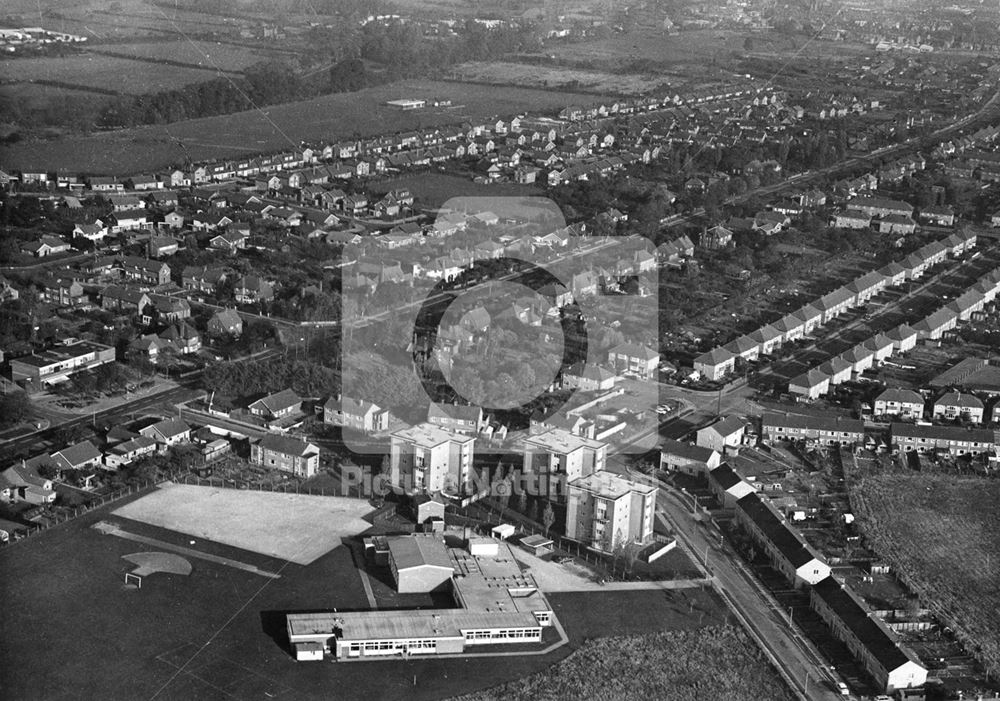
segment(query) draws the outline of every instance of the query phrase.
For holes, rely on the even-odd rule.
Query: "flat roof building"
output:
[[[606,444],[600,441],[584,437],[559,428],[552,428],[544,432],[524,438],[523,459],[523,471],[526,476],[537,476],[540,494],[547,495],[551,498],[566,498],[567,492],[563,481],[568,482],[604,470],[606,460],[607,448]]]
[[[566,537],[584,542],[587,546],[605,552],[613,552],[619,547],[633,543],[645,543],[652,537],[654,524],[657,488],[630,480],[608,472],[596,472],[569,482],[566,521]]]
[[[10,364],[12,379],[16,382],[22,382],[31,390],[37,390],[45,386],[59,383],[65,381],[75,373],[94,368],[104,364],[114,362],[116,358],[115,347],[89,341],[76,341],[26,356],[11,359]]]
[[[390,477],[393,485],[400,487],[407,491],[457,492],[470,481],[475,438],[448,431],[428,423],[424,423],[405,429],[394,431],[390,437]]]
[[[446,561],[451,573],[449,587],[457,608],[435,609],[303,613],[287,614],[286,621],[289,639],[298,660],[318,660],[329,654],[340,660],[462,653],[469,647],[481,645],[541,643],[544,628],[553,624],[554,612],[531,575],[522,571],[508,545],[496,540],[495,548],[488,548],[488,555],[475,555],[465,549],[444,547],[445,561],[436,549],[433,558],[443,568]],[[403,542],[410,537],[395,539]]]

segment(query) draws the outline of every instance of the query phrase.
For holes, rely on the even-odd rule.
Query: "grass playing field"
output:
[[[289,611],[368,608],[367,601],[348,548],[337,548],[304,567],[201,539],[193,546],[208,554],[248,562],[264,570],[281,570],[281,579],[270,579],[202,559],[193,560],[190,576],[155,573],[144,578],[141,590],[125,589],[122,575],[135,567],[121,558],[142,548],[127,539],[102,534],[91,527],[97,520],[120,521],[104,508],[0,550],[0,592],[6,605],[0,619],[0,666],[4,671],[3,698],[37,700],[74,698],[131,701],[138,699],[176,700],[327,699],[436,699],[483,689],[544,670],[589,638],[698,628],[724,621],[723,606],[711,592],[666,593],[658,591],[554,595],[550,599],[572,643],[547,656],[502,658],[502,665],[479,660],[437,659],[338,664],[325,663],[295,664],[284,640],[284,614]],[[132,532],[187,547],[190,537],[138,522],[122,521]]]
[[[153,492],[114,511],[114,515],[292,562],[306,566],[342,543],[342,538],[355,536],[371,527],[362,517],[373,510],[367,502],[355,499],[250,491],[177,484],[162,486]]]

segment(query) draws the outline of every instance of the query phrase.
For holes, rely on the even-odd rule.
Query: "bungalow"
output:
[[[371,433],[388,430],[389,412],[371,402],[347,397],[331,397],[323,406],[323,419],[324,423],[343,427],[366,433]]]
[[[109,228],[105,225],[101,219],[96,219],[93,223],[87,224],[77,224],[74,228],[72,234],[73,239],[83,238],[95,243],[101,242],[109,233]]]
[[[934,402],[932,410],[933,418],[937,420],[960,420],[964,422],[979,424],[983,423],[984,407],[983,402],[974,395],[952,391],[943,395]]]
[[[51,458],[57,468],[61,470],[85,470],[100,466],[103,455],[90,441],[86,440],[70,446],[52,454]]]
[[[21,251],[30,254],[34,257],[39,258],[46,257],[69,251],[71,247],[69,243],[60,237],[52,235],[42,235],[39,239],[21,244]]]
[[[131,209],[133,210],[119,211],[110,215],[111,223],[111,233],[116,233],[151,228],[152,224],[149,218],[148,212],[144,209]]]
[[[733,372],[735,368],[735,354],[724,348],[718,347],[697,357],[693,364],[694,370],[707,379],[713,381],[718,380]]]
[[[123,465],[127,465],[142,457],[153,453],[157,447],[157,442],[144,434],[132,439],[110,447],[104,458],[105,466],[111,469],[117,469]]]
[[[214,231],[232,224],[233,220],[228,216],[221,212],[210,210],[206,212],[200,212],[192,216],[192,228],[196,231]]]
[[[0,473],[0,495],[4,501],[23,501],[33,504],[44,504],[54,502],[57,496],[53,486],[52,481],[39,475],[36,468],[29,464],[22,461],[11,466]]]
[[[762,420],[762,437],[771,440],[806,440],[828,445],[860,443],[864,441],[864,425],[862,421],[840,417],[808,416],[779,412],[765,411]]]
[[[764,211],[756,214],[754,218],[753,230],[758,231],[768,236],[781,232],[790,222],[789,216],[776,211]]]
[[[224,268],[215,267],[215,268],[195,266],[186,266],[182,271],[182,285],[185,289],[213,293],[221,282],[225,281],[227,277],[227,272]]]
[[[897,388],[888,388],[878,395],[873,402],[873,415],[877,417],[894,416],[910,419],[921,419],[924,412],[924,397],[916,391]]]
[[[209,246],[213,249],[225,251],[232,253],[246,248],[248,239],[248,235],[242,231],[235,230],[231,230],[215,236],[210,239]]]
[[[191,430],[189,425],[181,419],[173,418],[160,421],[140,430],[140,434],[154,440],[162,451],[173,445],[189,442]]]
[[[259,399],[248,406],[248,411],[253,415],[261,417],[268,421],[273,421],[290,416],[299,411],[303,400],[292,389],[286,389]]]
[[[693,476],[707,478],[708,473],[719,466],[721,462],[721,456],[719,452],[713,449],[685,443],[665,437],[661,448],[660,469],[666,472],[679,472]]]

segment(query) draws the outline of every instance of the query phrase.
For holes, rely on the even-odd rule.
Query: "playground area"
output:
[[[116,509],[114,515],[253,552],[282,559],[301,565],[307,565],[341,544],[342,538],[357,535],[371,526],[363,517],[373,510],[367,502],[355,499],[230,489],[167,483],[150,494]]]

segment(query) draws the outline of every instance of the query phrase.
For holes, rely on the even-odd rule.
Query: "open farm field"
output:
[[[229,115],[184,121],[167,125],[118,130],[95,135],[66,137],[43,141],[26,141],[0,149],[0,160],[5,168],[82,173],[125,174],[148,171],[182,163],[188,158],[196,161],[234,157],[297,147],[300,141],[315,142],[330,141],[462,122],[499,114],[507,116],[527,112],[535,114],[553,113],[569,104],[586,105],[601,101],[599,96],[511,87],[485,86],[443,81],[411,80],[349,93],[343,93]],[[452,106],[402,112],[384,105],[385,101],[404,97],[451,98]]]
[[[48,107],[54,109],[62,109],[87,103],[95,106],[107,99],[104,95],[84,89],[77,90],[33,83],[18,83],[0,87],[5,98],[21,108],[32,110],[42,109]]]
[[[1000,481],[979,478],[959,478],[949,475],[912,473],[867,475],[851,484],[851,503],[860,526],[870,546],[891,565],[902,581],[921,597],[921,605],[937,613],[973,651],[981,650],[980,657],[994,675],[1000,672],[1000,556],[1000,516],[995,508],[1000,495]]]
[[[638,95],[669,87],[673,82],[680,83],[680,78],[675,81],[663,76],[624,75],[568,68],[501,62],[469,62],[454,68],[452,75],[461,80],[490,83],[500,85],[515,85],[524,87],[558,89],[574,89],[610,95]]]
[[[9,83],[50,82],[58,83],[62,86],[130,94],[141,94],[171,89],[213,78],[216,74],[215,69],[204,69],[158,64],[118,57],[85,52],[71,57],[22,58],[0,62],[0,82]]]
[[[746,39],[750,37],[755,50],[773,49],[778,51],[791,47],[790,43],[779,35],[764,35],[748,31],[724,30],[691,30],[668,36],[665,32],[638,31],[605,39],[598,39],[546,46],[546,53],[554,55],[557,61],[568,61],[580,66],[586,65],[597,69],[618,70],[636,62],[648,62],[653,64],[704,65],[707,60],[725,57],[734,52],[742,56]]]
[[[14,18],[20,17],[25,24],[46,26],[51,25],[61,31],[87,36],[92,41],[113,41],[140,36],[157,37],[167,35],[180,35],[200,36],[209,33],[236,34],[241,26],[250,26],[250,19],[231,17],[186,9],[173,3],[158,3],[153,0],[85,0],[68,4],[62,0],[9,0],[4,3],[4,15]]]
[[[94,48],[103,54],[134,58],[149,61],[162,61],[188,64],[194,67],[215,71],[237,72],[253,64],[275,58],[276,53],[254,48],[210,41],[180,39],[176,41],[153,41],[124,44],[104,45]]]
[[[764,698],[775,701],[793,698],[773,669],[767,664],[762,654],[741,630],[731,626],[715,626],[693,631],[677,631],[644,636],[603,638],[589,641],[567,658],[549,669],[526,678],[462,697],[461,701],[532,701],[545,698],[612,699],[618,701],[656,699],[663,701],[695,699],[725,699],[729,701],[750,701]]]

